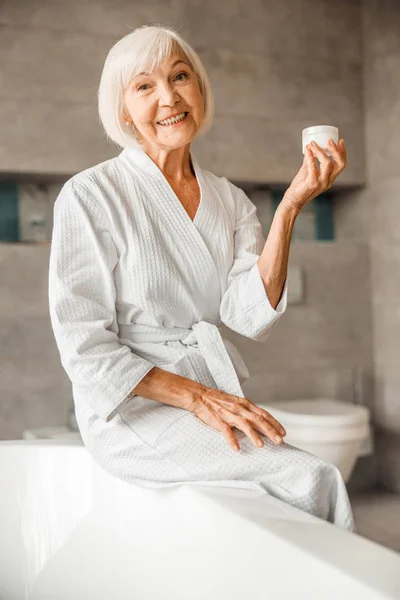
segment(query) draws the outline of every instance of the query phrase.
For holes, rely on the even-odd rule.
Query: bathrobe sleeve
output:
[[[54,219],[49,266],[49,306],[51,323],[60,355],[62,365],[80,397],[84,397],[97,415],[107,421],[119,404],[131,396],[130,392],[155,365],[134,354],[128,346],[121,344],[119,340],[115,306],[116,296],[113,274],[118,258],[112,235],[112,226],[94,191],[90,191],[72,179],[65,184],[55,202],[53,214]]]
[[[234,235],[234,258],[232,266],[228,274],[227,288],[222,298],[220,306],[220,316],[223,323],[231,329],[240,334],[256,341],[262,342],[266,340],[272,328],[286,310],[287,304],[287,279],[285,283],[279,303],[275,310],[271,305],[265,290],[263,282],[256,263],[264,247],[264,240],[261,225],[256,214],[256,207],[241,189],[229,182],[236,206],[236,219]]]

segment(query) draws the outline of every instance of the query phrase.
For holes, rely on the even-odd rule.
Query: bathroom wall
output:
[[[0,439],[20,439],[25,428],[66,424],[68,408],[72,405],[71,386],[63,371],[51,329],[48,314],[47,281],[49,254],[49,243],[0,244],[0,351],[1,355],[0,368]]]
[[[352,194],[342,194],[336,203],[337,233],[341,242],[366,241],[370,255],[373,338],[375,373],[375,391],[374,408],[377,426],[377,454],[379,483],[391,490],[400,492],[400,412],[399,408],[400,368],[399,340],[400,336],[400,314],[399,310],[400,288],[399,272],[400,268],[400,169],[400,3],[396,0],[365,0],[362,5],[363,49],[364,74],[363,79],[365,111],[366,160],[366,188]]]
[[[348,146],[349,164],[334,189],[365,182],[360,1],[303,0],[298,11],[290,0],[226,0],[222,2],[183,0],[116,1],[112,5],[104,0],[68,1],[33,0],[28,3],[2,0],[0,14],[0,171],[15,177],[42,177],[62,178],[119,153],[118,148],[105,142],[96,115],[96,91],[106,52],[119,37],[139,25],[152,22],[174,25],[195,47],[208,70],[216,97],[216,117],[211,132],[192,144],[202,166],[231,179],[288,185],[301,164],[301,128],[317,123],[335,123]],[[292,306],[265,344],[261,345],[225,331],[238,345],[250,367],[252,378],[245,386],[247,395],[255,401],[326,395],[370,404],[373,398],[370,261],[368,240],[342,234],[336,242],[299,242],[292,245],[290,262],[304,268],[305,296],[303,305]],[[48,319],[47,296],[48,243],[36,244],[0,244],[0,343],[3,364],[0,373],[0,439],[18,438],[26,427],[66,424],[67,410],[72,404],[70,384],[62,368]],[[359,487],[375,485],[375,457],[360,458],[353,480]],[[255,199],[266,234],[270,223],[261,198]],[[27,188],[25,207],[32,200],[32,188]],[[356,192],[352,192],[347,199],[350,211]],[[26,221],[24,230],[29,239],[31,225]]]
[[[200,138],[193,144],[204,167],[238,180],[286,183],[291,180],[301,164],[301,129],[316,123],[335,123],[346,140],[353,160],[337,185],[358,184],[364,182],[359,1],[304,0],[297,5],[289,0],[243,0],[203,1],[189,0],[118,0],[112,3],[106,0],[33,0],[29,2],[2,0],[0,13],[0,172],[69,175],[119,153],[117,146],[107,144],[98,122],[96,103],[96,93],[103,64],[108,51],[116,40],[137,26],[157,22],[174,26],[198,51],[210,76],[216,98],[216,116],[213,128],[205,138]]]

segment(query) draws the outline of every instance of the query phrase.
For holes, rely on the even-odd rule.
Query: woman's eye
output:
[[[186,78],[189,76],[184,72],[182,72],[180,73],[175,77],[177,78],[182,75]]]
[[[188,78],[188,77],[187,73],[183,72],[176,74],[175,80],[176,79],[178,79],[178,81],[182,81]],[[137,91],[147,91],[148,87],[149,89],[149,84],[142,84],[136,87]],[[182,77],[183,75],[183,79]]]

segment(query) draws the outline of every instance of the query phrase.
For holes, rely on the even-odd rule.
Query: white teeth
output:
[[[164,120],[163,121],[159,121],[159,124],[164,125],[170,125],[178,122],[184,119],[186,115],[186,112],[185,112],[173,118]]]

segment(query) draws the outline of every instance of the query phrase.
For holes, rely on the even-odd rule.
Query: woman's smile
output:
[[[165,127],[177,126],[181,125],[187,121],[187,118],[189,114],[188,112],[183,112],[178,115],[172,118],[160,121],[157,122],[157,124],[162,126]]]

